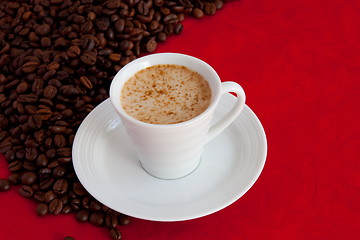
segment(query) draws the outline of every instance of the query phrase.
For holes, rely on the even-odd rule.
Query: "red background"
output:
[[[121,227],[124,239],[160,240],[173,239],[360,239],[360,133],[359,129],[360,57],[360,1],[338,1],[321,0],[315,1],[243,0],[229,2],[213,16],[208,16],[199,20],[188,17],[184,22],[184,32],[180,35],[169,38],[167,42],[158,46],[157,52],[176,52],[189,54],[204,60],[214,67],[224,81],[236,81],[242,85],[247,95],[247,105],[257,114],[265,129],[268,141],[268,154],[265,167],[259,179],[247,193],[233,204],[217,213],[198,219],[183,222],[165,223],[134,219],[130,225]],[[35,212],[36,205],[34,201],[22,198],[14,187],[9,191],[0,194],[0,239],[62,239],[68,235],[80,239],[108,239],[108,229],[96,227],[88,223],[78,223],[72,215],[38,217]],[[7,177],[9,173],[6,162],[1,155],[0,160],[0,177]]]

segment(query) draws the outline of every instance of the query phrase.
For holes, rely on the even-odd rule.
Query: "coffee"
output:
[[[126,81],[121,91],[121,103],[124,110],[131,116],[143,122],[155,124],[173,124],[183,122],[191,119],[199,115],[207,109],[211,100],[211,90],[209,85],[202,75],[184,66],[169,64],[159,64],[141,70]]]

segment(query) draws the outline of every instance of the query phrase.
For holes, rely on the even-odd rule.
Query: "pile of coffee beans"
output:
[[[101,102],[108,98],[108,90],[113,76],[125,65],[143,54],[154,52],[159,42],[164,42],[171,34],[180,34],[183,29],[182,22],[187,15],[200,18],[206,15],[212,15],[223,6],[223,0],[38,0],[21,0],[15,1],[1,0],[0,5],[0,153],[5,155],[11,174],[8,179],[0,179],[0,191],[6,191],[13,185],[19,185],[18,191],[23,197],[35,199],[39,203],[36,211],[38,215],[67,213],[74,212],[77,219],[82,222],[89,222],[97,226],[105,226],[109,228],[111,237],[118,239],[122,238],[117,225],[129,224],[130,218],[107,207],[96,200],[85,190],[77,178],[73,168],[71,154],[73,140],[77,129],[88,113]]]

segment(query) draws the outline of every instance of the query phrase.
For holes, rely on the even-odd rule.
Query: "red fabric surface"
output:
[[[237,81],[242,85],[247,95],[247,104],[258,116],[266,131],[268,143],[268,155],[264,170],[255,184],[244,196],[228,207],[214,214],[190,221],[165,223],[134,219],[131,224],[120,228],[124,238],[129,240],[142,239],[154,240],[179,239],[360,239],[359,221],[360,217],[360,133],[359,129],[360,57],[360,1],[315,1],[243,0],[229,2],[213,16],[198,20],[188,17],[184,23],[184,32],[180,35],[169,38],[167,42],[159,45],[157,52],[176,52],[189,54],[204,60],[214,67],[224,81]],[[22,198],[14,187],[9,191],[0,193],[0,239],[62,239],[68,235],[81,239],[109,239],[108,229],[93,226],[87,223],[78,223],[72,215],[38,217],[35,212],[36,205],[34,201]],[[0,156],[0,177],[7,177],[9,173],[4,159]]]

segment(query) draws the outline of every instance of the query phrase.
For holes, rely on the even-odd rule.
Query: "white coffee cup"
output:
[[[114,107],[119,114],[122,121],[132,142],[138,158],[143,168],[152,176],[163,179],[176,179],[187,175],[194,171],[199,165],[204,145],[225,129],[229,125],[233,122],[243,109],[245,104],[245,94],[241,86],[234,82],[221,82],[220,78],[213,68],[205,62],[197,58],[183,54],[173,53],[160,53],[145,56],[137,59],[124,66],[114,77],[110,87],[110,95],[111,101]],[[212,92],[212,98],[209,107],[202,113],[196,117],[184,122],[173,124],[153,124],[142,122],[128,115],[124,110],[121,104],[120,99],[122,87],[127,80],[140,70],[157,64],[172,64],[181,65],[199,73],[208,81]],[[212,117],[222,95],[231,91],[237,95],[237,101],[231,110],[216,123],[210,127]]]

